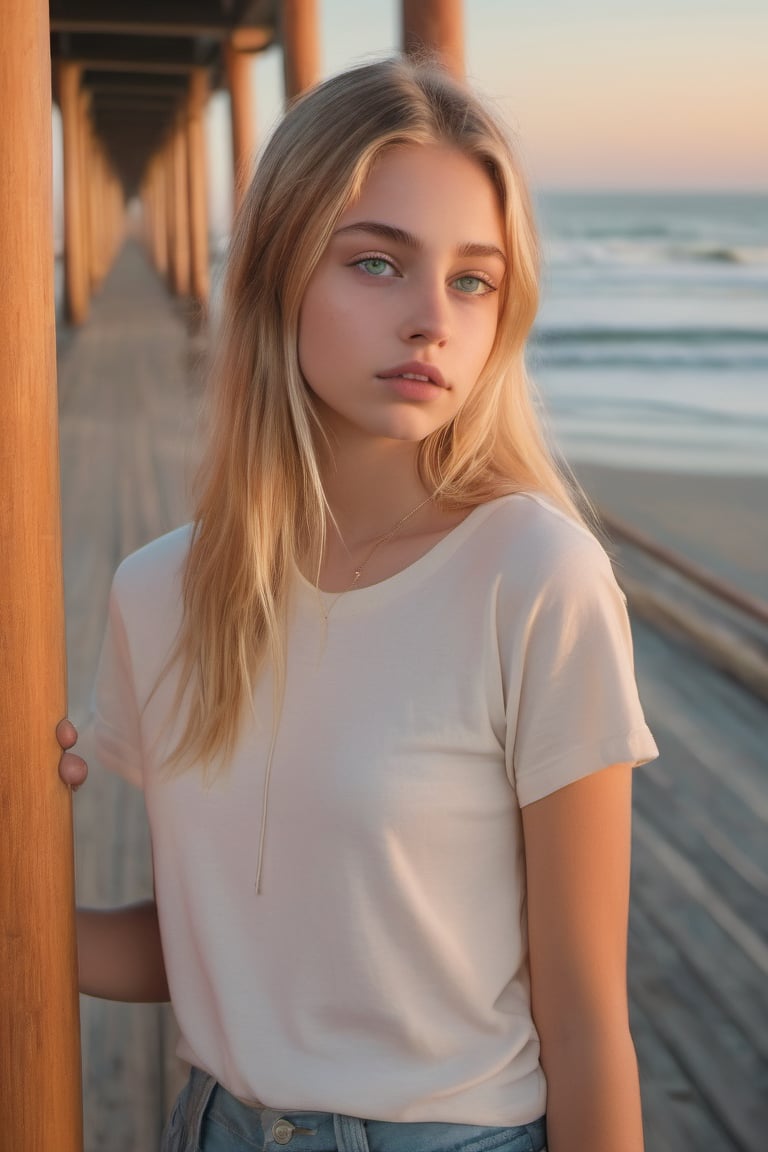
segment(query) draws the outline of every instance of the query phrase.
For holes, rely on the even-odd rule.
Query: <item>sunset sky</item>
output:
[[[468,75],[498,105],[518,136],[531,179],[537,187],[602,188],[768,189],[768,2],[761,0],[587,0],[464,0]],[[399,0],[318,0],[321,16],[321,64],[325,77],[365,58],[394,51],[400,41]],[[223,228],[231,199],[231,170],[227,97],[219,93],[211,103],[208,135],[211,154],[211,204],[214,229]],[[261,143],[282,109],[281,51],[272,49],[254,59],[254,86]]]
[[[499,99],[507,119],[520,134],[534,179],[542,185],[612,187],[768,187],[768,2],[758,0],[579,0],[464,0],[468,74],[489,96]],[[369,54],[394,50],[399,42],[399,0],[320,0],[323,74],[328,75]],[[257,60],[256,71],[261,129],[265,132],[280,109],[280,58],[276,50]]]

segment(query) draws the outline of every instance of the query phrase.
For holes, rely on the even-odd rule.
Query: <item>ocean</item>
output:
[[[768,474],[768,194],[598,193],[548,192],[536,197],[544,260],[542,303],[529,354],[530,374],[538,386],[555,441],[569,461],[684,472]],[[57,300],[60,307],[63,275],[57,259]]]
[[[570,461],[687,472],[768,474],[768,195],[649,193],[550,193],[537,196],[544,262],[542,304],[529,354],[529,367],[543,397],[556,442]]]

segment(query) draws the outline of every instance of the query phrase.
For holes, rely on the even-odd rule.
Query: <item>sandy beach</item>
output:
[[[574,473],[597,508],[625,521],[663,544],[676,549],[696,563],[752,595],[768,600],[768,475],[717,475],[643,471],[580,463],[574,467]]]

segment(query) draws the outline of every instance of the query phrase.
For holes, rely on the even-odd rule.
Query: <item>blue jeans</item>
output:
[[[447,1123],[403,1123],[365,1120],[349,1116],[324,1112],[278,1111],[264,1107],[244,1105],[224,1089],[210,1076],[193,1067],[188,1083],[178,1098],[164,1135],[161,1152],[278,1152],[284,1146],[292,1152],[546,1152],[545,1118],[517,1127],[492,1127]]]

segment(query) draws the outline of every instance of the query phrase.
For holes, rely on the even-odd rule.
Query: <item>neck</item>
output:
[[[398,520],[430,495],[419,477],[416,465],[418,445],[411,442],[389,440],[373,441],[367,439],[335,447],[332,459],[321,456],[321,474],[326,494],[343,539],[348,548],[366,542],[387,532]]]

